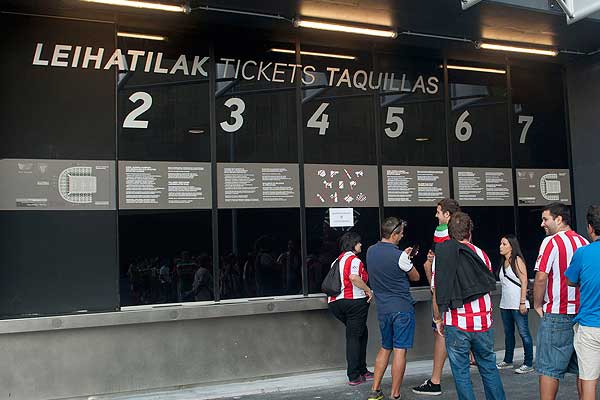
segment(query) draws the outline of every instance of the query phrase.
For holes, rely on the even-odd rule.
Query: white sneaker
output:
[[[513,368],[513,364],[502,361],[503,362],[497,363],[497,367],[499,370],[504,369]]]
[[[527,366],[524,364],[517,368],[513,371],[518,374],[526,374],[534,371],[534,368],[531,366]]]

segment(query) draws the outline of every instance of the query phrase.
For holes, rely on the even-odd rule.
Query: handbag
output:
[[[339,259],[336,259],[332,265],[329,271],[322,282],[321,287],[321,292],[326,294],[329,296],[336,296],[340,294],[341,290],[341,280],[339,268]]]

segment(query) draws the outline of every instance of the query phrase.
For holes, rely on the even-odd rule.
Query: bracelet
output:
[[[527,303],[525,302],[520,302],[520,305],[524,305]]]
[[[434,319],[433,322],[437,324],[438,323],[440,323],[444,320],[440,319],[437,319],[439,320]]]

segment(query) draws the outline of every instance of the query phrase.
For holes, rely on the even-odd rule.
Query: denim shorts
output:
[[[398,349],[408,349],[413,347],[415,327],[415,315],[414,310],[412,311],[389,313],[378,316],[382,342],[382,347],[387,350]]]
[[[574,333],[573,328],[575,315],[555,314],[545,313],[541,320],[537,335],[536,362],[536,371],[542,375],[557,379],[562,379],[566,373],[578,374],[577,356],[574,347]]]

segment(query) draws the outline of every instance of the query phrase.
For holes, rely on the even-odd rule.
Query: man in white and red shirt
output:
[[[499,373],[496,366],[496,356],[493,348],[494,340],[492,325],[492,305],[489,291],[496,287],[490,260],[484,251],[471,243],[472,221],[466,213],[456,211],[450,220],[448,228],[451,240],[436,248],[436,255],[432,269],[432,286],[434,319],[438,333],[446,338],[446,348],[459,400],[475,400],[470,374],[469,364],[469,352],[473,353],[483,381],[486,399],[501,400],[506,399]],[[470,300],[458,307],[449,306],[447,311],[440,313],[436,291],[440,289],[440,285],[448,285],[442,289],[447,293],[453,291],[447,289],[454,284],[446,280],[440,280],[436,286],[436,265],[439,271],[450,269],[456,260],[449,258],[447,248],[460,250],[472,260],[478,260],[473,269],[468,271],[472,278],[469,282],[482,288],[481,294],[469,296]],[[457,279],[462,279],[465,272],[456,272]],[[457,268],[467,265],[461,262]]]
[[[542,221],[541,226],[545,231],[547,236],[542,242],[535,267],[536,274],[534,288],[534,309],[540,315],[541,320],[537,335],[536,370],[539,374],[540,396],[542,400],[555,399],[559,385],[559,379],[563,378],[565,373],[571,373],[578,374],[577,358],[573,343],[574,333],[573,329],[574,319],[579,309],[579,289],[575,287],[569,287],[564,274],[577,248],[589,244],[587,240],[572,230],[570,226],[571,220],[570,209],[562,203],[552,203],[542,209]],[[578,391],[581,386],[578,379]]]

